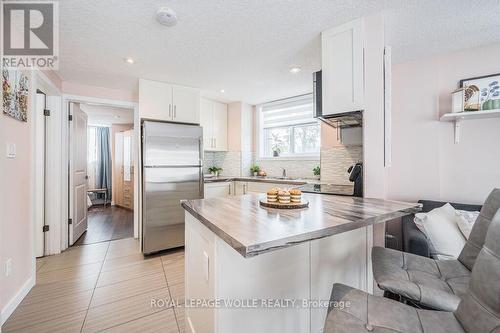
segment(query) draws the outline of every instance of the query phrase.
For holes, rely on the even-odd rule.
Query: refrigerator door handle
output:
[[[171,104],[169,104],[169,118],[171,118]]]

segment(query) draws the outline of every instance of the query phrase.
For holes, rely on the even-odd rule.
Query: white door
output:
[[[43,94],[36,94],[36,118],[35,122],[36,126],[35,154],[36,152],[35,163],[36,167],[35,168],[36,175],[35,176],[35,194],[36,198],[35,203],[36,230],[35,235],[35,247],[36,257],[40,257],[45,255],[44,250],[44,243],[45,234],[43,231],[43,227],[45,223],[45,118],[44,114],[45,100],[46,96]]]
[[[214,102],[213,113],[213,130],[214,144],[215,150],[220,151],[227,151],[227,104],[222,103],[218,102]]]
[[[173,121],[178,122],[200,124],[200,95],[198,90],[190,88],[185,87],[173,86],[172,89],[173,111]]]
[[[87,116],[80,108],[79,103],[70,103],[70,113],[72,116],[72,121],[70,127],[71,148],[70,155],[70,217],[72,220],[69,231],[69,245],[74,244],[78,239],[87,229],[87,142]]]

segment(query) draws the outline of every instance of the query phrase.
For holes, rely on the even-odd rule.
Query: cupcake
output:
[[[289,204],[290,202],[290,193],[287,191],[279,191],[278,193],[278,197],[279,203],[284,204]]]
[[[300,203],[301,201],[301,190],[297,189],[292,189],[288,192],[290,192],[290,199],[292,203]]]
[[[274,203],[278,201],[278,195],[279,189],[275,188],[273,188],[267,191],[267,202]]]

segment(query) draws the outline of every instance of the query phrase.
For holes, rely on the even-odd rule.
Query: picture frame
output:
[[[475,105],[466,106],[467,111],[493,110],[500,109],[500,73],[463,79],[459,81],[460,88],[472,87],[474,92],[474,96],[468,96],[468,99],[475,101]]]

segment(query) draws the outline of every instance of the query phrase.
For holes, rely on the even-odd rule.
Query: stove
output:
[[[349,185],[345,185],[323,184],[307,184],[300,187],[298,187],[302,192],[307,193],[327,194],[331,195],[353,196],[353,186]]]

